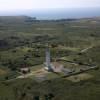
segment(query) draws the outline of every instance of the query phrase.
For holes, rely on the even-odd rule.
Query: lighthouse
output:
[[[50,50],[48,46],[47,46],[45,50],[45,69],[49,71],[53,71],[52,68],[51,59],[50,54]]]

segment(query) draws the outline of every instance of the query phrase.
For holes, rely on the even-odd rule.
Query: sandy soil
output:
[[[48,72],[43,68],[42,68],[40,69],[39,69],[35,71],[33,71],[27,74],[16,77],[19,78],[27,78],[32,76],[39,77],[45,76],[47,73],[50,73]]]

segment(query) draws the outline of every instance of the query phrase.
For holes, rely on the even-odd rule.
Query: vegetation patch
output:
[[[7,74],[7,71],[3,69],[0,69],[0,75],[4,75]]]
[[[79,82],[85,80],[87,80],[93,77],[93,75],[87,73],[84,73],[80,74],[68,77],[67,80],[69,80],[73,82]]]

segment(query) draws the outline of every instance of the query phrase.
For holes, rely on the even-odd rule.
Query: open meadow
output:
[[[34,20],[33,18],[25,16],[20,16],[12,17],[8,16],[10,17],[0,17],[0,100],[99,100],[100,98],[100,18],[98,17],[89,18],[73,19],[50,20]],[[74,69],[75,69],[76,72],[85,67],[87,68],[88,67],[84,65],[93,65],[98,67],[92,70],[89,70],[86,72],[73,75],[64,78],[62,73],[56,73],[48,72],[44,70],[45,64],[44,66],[45,58],[45,47],[47,43],[48,43],[50,47],[51,57],[52,63],[53,61],[57,60],[62,64],[63,64],[65,68]],[[20,72],[19,73],[20,68],[24,68],[23,67],[31,68],[29,73],[24,75]],[[41,99],[36,99],[36,98],[40,98]]]

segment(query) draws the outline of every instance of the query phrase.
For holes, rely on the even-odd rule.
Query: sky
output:
[[[33,10],[48,9],[61,8],[65,9],[72,8],[85,8],[96,7],[100,7],[100,0],[0,0],[0,11],[13,11],[17,10],[15,11],[22,10]]]

